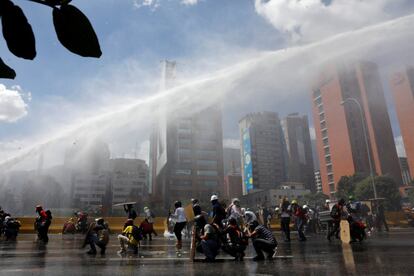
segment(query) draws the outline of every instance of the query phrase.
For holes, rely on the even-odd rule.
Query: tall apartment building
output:
[[[282,120],[282,124],[287,150],[288,167],[287,180],[291,182],[299,182],[304,184],[305,188],[315,192],[316,190],[315,184],[314,171],[311,142],[308,121],[308,116],[301,116],[297,113],[292,113]]]
[[[109,168],[111,175],[112,197],[112,204],[122,203],[123,202],[134,201],[141,202],[146,199],[147,195],[147,185],[148,167],[144,160],[134,159],[119,158],[117,159],[111,159],[109,162]]]
[[[198,198],[207,203],[212,193],[223,194],[223,182],[224,178],[223,167],[222,115],[220,106],[213,106],[194,113],[186,109],[186,113],[176,112],[169,112],[168,107],[164,106],[160,116],[156,119],[150,141],[150,166],[152,193],[153,200],[168,209],[175,200],[188,200],[192,198]],[[175,74],[167,71],[175,70],[171,63],[165,62],[163,69],[165,76],[171,76]]]
[[[414,120],[413,122],[414,114],[414,67],[409,67],[402,71],[396,73],[392,76],[391,83],[391,87],[393,94],[395,103],[395,107],[399,122],[400,126],[401,133],[403,140],[409,168],[411,172],[414,172]]]
[[[313,113],[320,163],[320,170],[323,188],[323,192],[328,195],[333,196],[336,191],[336,186],[341,176],[350,175],[357,173],[370,174],[367,149],[364,138],[363,121],[367,128],[368,146],[373,162],[373,170],[379,175],[389,175],[400,185],[402,181],[400,169],[394,140],[381,81],[376,64],[369,62],[356,62],[354,63],[339,63],[326,66],[313,88],[312,98],[313,102]],[[356,100],[347,100],[342,106],[341,102],[351,97]],[[357,102],[361,105],[363,120],[361,118],[361,114]]]
[[[239,125],[241,144],[241,158],[243,162],[242,168],[243,190],[243,194],[247,194],[250,190],[257,189],[265,190],[278,188],[281,182],[286,181],[286,149],[281,125],[277,113],[270,112],[250,113],[240,120]]]
[[[314,172],[314,174],[316,190],[317,193],[322,193],[323,191],[322,186],[322,182],[320,172],[319,170],[318,170]]]
[[[409,167],[407,158],[405,157],[399,157],[400,165],[402,174],[403,184],[405,186],[409,185],[412,183],[413,179],[411,175],[411,172]]]

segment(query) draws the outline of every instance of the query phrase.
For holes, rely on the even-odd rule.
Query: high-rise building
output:
[[[319,170],[318,170],[314,172],[315,182],[316,188],[316,192],[318,193],[322,193],[323,191],[322,186],[322,182],[320,172]]]
[[[301,117],[297,112],[289,115],[282,120],[282,126],[285,138],[288,156],[287,155],[288,163],[288,167],[287,180],[291,182],[299,182],[304,184],[305,188],[315,192],[316,190],[315,184],[314,171],[311,142],[307,115]]]
[[[376,64],[369,62],[357,62],[353,63],[342,63],[327,65],[314,86],[312,95],[313,103],[313,113],[320,163],[320,170],[323,188],[323,192],[328,195],[333,196],[336,191],[336,186],[341,176],[350,175],[361,173],[369,175],[370,171],[367,149],[369,148],[374,172],[379,175],[390,175],[400,186],[402,182],[400,169],[394,140],[381,81]],[[367,148],[365,141],[363,121],[365,123],[368,142]]]
[[[230,173],[234,174],[235,173],[241,173],[241,164],[240,153],[240,149],[228,148],[223,148],[223,157],[224,173],[225,175]]]
[[[410,67],[402,71],[395,73],[392,78],[391,83],[391,88],[393,92],[395,104],[395,107],[399,122],[405,150],[407,157],[408,165],[411,172],[414,172],[414,124],[413,120],[414,116],[414,67]]]
[[[265,190],[278,188],[281,182],[286,181],[286,161],[285,163],[286,149],[283,134],[278,114],[273,112],[261,112],[246,115],[239,123],[240,137],[242,146],[241,151],[241,156],[243,163],[242,167],[243,189],[243,194],[247,194],[251,189],[260,189]]]
[[[400,164],[402,175],[403,185],[405,185],[406,186],[411,184],[413,180],[411,176],[411,172],[409,167],[407,158],[405,157],[399,157]]]
[[[120,203],[124,202],[133,201],[141,202],[146,199],[147,193],[147,188],[146,190],[147,183],[148,167],[144,160],[136,159],[116,158],[118,159],[111,159],[109,162],[109,167],[111,175],[112,197],[112,204]]]
[[[222,121],[221,108],[217,106],[212,106],[196,112],[186,109],[186,113],[182,112],[169,112],[168,107],[164,106],[156,120],[150,140],[150,180],[153,200],[159,202],[164,208],[168,208],[176,200],[188,200],[192,198],[198,198],[203,201],[208,201],[212,193],[222,194],[224,177],[223,168],[223,160]],[[171,63],[165,62],[163,71],[168,71],[164,75],[169,76],[175,75],[169,71],[175,70]]]

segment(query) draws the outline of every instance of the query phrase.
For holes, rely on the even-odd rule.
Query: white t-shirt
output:
[[[183,207],[178,207],[180,208],[175,209],[174,215],[173,213],[172,216],[174,219],[176,223],[185,222],[187,221],[185,214],[184,209]]]

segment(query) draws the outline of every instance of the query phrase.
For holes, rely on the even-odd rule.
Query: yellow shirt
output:
[[[123,231],[122,233],[127,237],[128,237],[129,241],[132,245],[138,245],[138,241],[134,239],[133,234],[132,236],[133,226],[127,226]]]

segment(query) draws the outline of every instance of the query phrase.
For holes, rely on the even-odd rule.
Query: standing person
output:
[[[145,222],[148,224],[148,231],[147,231],[149,235],[149,239],[151,242],[152,238],[152,234],[154,234],[156,236],[157,236],[157,232],[156,234],[153,224],[154,226],[154,219],[155,217],[151,210],[150,211],[149,207],[144,207],[145,218]]]
[[[49,239],[48,236],[48,229],[51,223],[51,215],[50,211],[46,212],[41,205],[37,205],[35,210],[38,215],[35,222],[35,227],[37,231],[38,235],[38,240],[42,241],[45,243],[47,243]]]
[[[105,255],[106,247],[109,241],[109,233],[108,228],[103,218],[96,218],[95,223],[91,223],[89,227],[88,231],[86,235],[83,247],[84,247],[88,244],[90,245],[90,249],[87,253],[87,254],[92,255],[96,255],[97,253],[96,246],[100,247],[101,251],[100,250],[101,255]]]
[[[255,221],[249,224],[248,232],[248,236],[253,239],[253,246],[255,250],[257,255],[252,259],[255,261],[260,261],[265,259],[263,252],[267,253],[268,259],[272,259],[276,251],[277,246],[277,242],[274,236],[271,231],[262,225]]]
[[[238,198],[234,198],[229,206],[226,211],[227,212],[227,216],[229,219],[234,218],[237,222],[238,225],[241,225],[243,216],[242,211],[240,206],[240,202]]]
[[[295,219],[295,224],[298,232],[299,240],[300,241],[306,241],[306,238],[303,231],[304,231],[304,227],[306,223],[307,219],[306,213],[304,209],[300,206],[298,204],[296,200],[292,200],[292,212]]]
[[[203,212],[198,199],[191,199],[192,205],[193,205],[194,221],[195,225],[196,235],[198,237],[200,236],[202,231],[203,231],[204,227],[207,223],[206,213],[204,212]]]
[[[133,208],[133,204],[125,204],[127,205],[123,205],[124,209],[124,210],[127,214],[128,215],[128,219],[136,220],[134,219],[138,216],[137,215],[136,211]]]
[[[180,201],[176,201],[174,204],[175,209],[174,213],[169,215],[175,220],[174,230],[173,231],[177,239],[176,247],[177,253],[179,253],[182,247],[182,231],[186,225],[187,221],[184,208],[183,209],[182,204]]]
[[[386,222],[384,206],[382,203],[379,203],[377,210],[377,219],[376,224],[377,222],[378,231],[382,231],[382,226],[384,226],[386,232],[389,232],[389,228],[387,222]]]
[[[343,209],[345,204],[345,200],[344,199],[340,199],[332,208],[330,212],[330,215],[332,219],[332,229],[328,233],[328,234],[327,238],[330,242],[332,237],[334,234],[336,238],[339,239],[340,223],[340,221],[343,215]]]
[[[124,226],[124,230],[123,228],[122,234],[118,235],[118,241],[119,239],[121,249],[118,252],[118,254],[125,254],[126,252],[125,244],[126,244],[131,248],[133,249],[133,253],[136,254],[138,253],[139,241],[141,236],[138,227],[134,225],[134,221],[132,219],[128,219],[125,223]]]
[[[284,197],[280,205],[281,215],[281,230],[284,235],[284,240],[285,242],[289,242],[291,241],[290,234],[290,222],[291,212],[291,208],[289,200],[285,197]]]
[[[218,196],[216,195],[212,195],[211,197],[211,201],[213,209],[213,223],[217,225],[221,230],[223,227],[222,221],[226,218],[226,212],[225,210],[219,202],[218,200]]]

